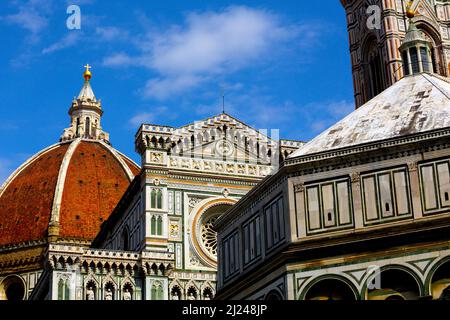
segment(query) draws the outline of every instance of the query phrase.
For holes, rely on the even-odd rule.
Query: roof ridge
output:
[[[446,98],[450,100],[450,93],[447,93],[445,89],[438,85],[437,83],[433,82],[431,78],[435,75],[434,74],[422,73],[420,74],[426,79],[442,93]],[[441,79],[442,78],[435,77],[438,79],[442,81],[445,81],[450,84],[450,81]],[[427,76],[427,75],[431,77],[429,79]]]
[[[122,157],[121,159],[120,153],[116,149],[111,146],[100,140],[96,141],[93,142],[97,142],[104,146],[107,150],[111,152],[113,155],[119,162],[122,167],[125,171],[131,183],[133,181],[135,177],[131,170]]]
[[[1,197],[3,193],[7,188],[10,182],[13,181],[16,176],[17,176],[32,163],[38,158],[42,155],[52,150],[61,145],[66,144],[63,142],[59,142],[42,149],[35,154],[34,154],[30,157],[24,162],[14,171],[13,171],[3,183],[0,187],[0,197]]]

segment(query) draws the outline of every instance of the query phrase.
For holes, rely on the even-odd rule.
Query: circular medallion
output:
[[[226,140],[222,140],[217,142],[215,147],[217,152],[219,155],[228,157],[234,154],[234,147],[232,143]]]

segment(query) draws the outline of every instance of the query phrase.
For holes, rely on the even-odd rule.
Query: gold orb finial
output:
[[[411,19],[415,17],[415,11],[409,7],[406,12],[407,17]]]
[[[84,66],[86,69],[83,75],[83,76],[85,80],[85,81],[89,81],[92,77],[92,72],[91,74],[90,70],[92,67],[88,64]]]

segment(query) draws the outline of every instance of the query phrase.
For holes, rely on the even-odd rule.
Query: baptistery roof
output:
[[[450,84],[448,79],[434,74],[418,73],[413,75],[405,77],[328,129],[292,154],[289,158],[294,158],[375,142],[450,127]]]

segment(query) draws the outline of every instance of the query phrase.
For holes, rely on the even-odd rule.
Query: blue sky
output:
[[[259,129],[280,129],[281,138],[305,140],[310,139],[353,110],[353,90],[345,16],[339,0],[311,1],[286,0],[228,1],[165,0],[123,1],[81,0],[77,1],[49,0],[2,0],[0,4],[0,25],[2,73],[0,80],[0,182],[25,160],[38,151],[57,142],[64,128],[68,127],[69,119],[67,112],[73,97],[77,95],[82,86],[82,66],[88,63],[92,65],[93,78],[91,83],[97,98],[102,99],[105,113],[102,120],[103,128],[110,133],[113,146],[139,162],[139,157],[134,151],[134,135],[141,123],[150,123],[178,126],[221,113],[221,90],[226,92],[226,112]],[[67,8],[71,3],[81,7],[81,30],[67,30]]]

